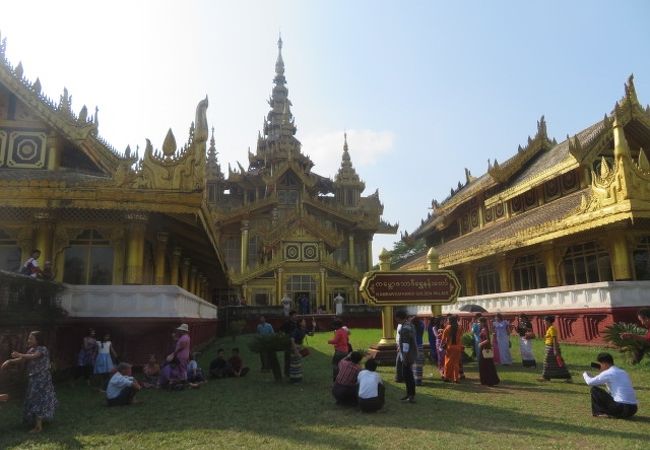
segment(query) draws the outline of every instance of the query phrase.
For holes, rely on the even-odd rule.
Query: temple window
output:
[[[360,242],[355,242],[355,253],[354,251],[356,269],[361,272],[364,272],[368,270],[367,253],[367,245],[363,245],[366,243]]]
[[[493,266],[489,265],[479,266],[476,276],[477,295],[491,294],[500,292],[500,284],[499,275]]]
[[[263,261],[264,255],[262,251],[261,245],[261,239],[257,236],[250,236],[248,244],[248,265],[251,270],[256,267]]]
[[[547,287],[547,280],[545,267],[539,258],[533,255],[528,255],[516,259],[512,269],[512,278],[514,290],[520,290],[535,289]]]
[[[95,230],[85,230],[74,239],[70,241],[70,246],[65,250],[63,282],[71,284],[92,285],[105,285],[112,284],[113,280],[113,249],[108,240]]]
[[[587,243],[570,246],[563,259],[563,263],[565,284],[569,285],[612,280],[612,274],[609,253],[594,242]]]
[[[228,268],[236,272],[240,272],[241,258],[241,241],[239,236],[229,236],[225,238],[223,245],[224,258]]]
[[[21,264],[21,252],[20,248],[17,244],[16,240],[13,239],[7,234],[0,229],[0,269],[10,271],[19,271]]]
[[[633,255],[635,279],[638,280],[650,280],[650,235],[642,238],[634,250]]]
[[[297,204],[298,200],[298,190],[278,190],[278,204],[293,205]]]

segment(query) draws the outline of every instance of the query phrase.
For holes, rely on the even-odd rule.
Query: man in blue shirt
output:
[[[138,391],[142,389],[141,385],[132,376],[132,368],[130,364],[122,362],[117,366],[117,370],[110,380],[106,390],[106,395],[108,406],[113,406],[128,405],[134,403],[134,398]]]
[[[600,417],[629,418],[637,412],[637,398],[628,374],[623,370],[615,366],[612,355],[608,353],[600,353],[597,357],[598,362],[591,365],[595,367],[599,366],[600,372],[597,376],[592,377],[586,372],[583,373],[584,380],[591,388],[592,416]],[[609,392],[596,386],[606,385]]]
[[[259,323],[257,326],[257,335],[264,336],[271,335],[275,334],[274,330],[271,324],[266,321],[265,316],[261,315],[259,319]],[[271,370],[269,359],[269,356],[267,352],[260,352],[261,370],[263,372]]]

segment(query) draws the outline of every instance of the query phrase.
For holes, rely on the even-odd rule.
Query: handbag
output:
[[[299,350],[299,353],[303,358],[308,356],[310,355],[310,351],[309,348],[305,347],[304,347]]]
[[[565,366],[565,363],[561,355],[557,354],[556,357],[556,362],[558,366],[559,367],[561,368]]]
[[[486,359],[493,359],[494,357],[493,349],[489,348],[483,348],[481,352],[483,358]]]

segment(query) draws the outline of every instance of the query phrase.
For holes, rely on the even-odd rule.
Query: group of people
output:
[[[102,390],[105,390],[109,379],[113,373],[118,357],[112,343],[110,333],[105,333],[102,340],[96,340],[96,333],[94,329],[89,329],[88,333],[82,340],[81,348],[77,356],[77,365],[75,369],[75,379],[83,378],[89,386],[93,376],[101,377],[101,382]]]
[[[20,273],[27,276],[44,280],[51,281],[54,279],[53,267],[51,261],[45,261],[42,268],[39,265],[38,260],[41,255],[41,251],[38,249],[33,249],[30,256],[23,264],[20,268]]]

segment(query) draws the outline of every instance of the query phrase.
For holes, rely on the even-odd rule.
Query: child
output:
[[[198,353],[193,353],[190,358],[187,369],[187,378],[188,382],[197,384],[201,384],[207,381],[206,380],[203,374],[202,370],[198,365],[197,359],[198,357]]]
[[[214,378],[223,378],[228,376],[229,367],[227,362],[224,357],[224,350],[220,347],[217,352],[216,358],[210,363],[209,370],[210,376]]]
[[[361,370],[357,377],[358,381],[358,403],[362,412],[375,412],[382,408],[384,404],[384,393],[385,389],[380,375],[376,373],[377,363],[374,359],[368,359],[365,364],[365,370]]]
[[[248,367],[244,367],[242,358],[239,355],[239,348],[232,348],[232,357],[228,360],[229,370],[228,376],[233,377],[244,377],[248,373],[249,369]]]
[[[98,341],[97,345],[98,347],[98,354],[95,362],[94,373],[101,376],[102,380],[101,387],[101,391],[105,390],[110,377],[114,370],[112,358],[118,358],[112,346],[109,333],[105,333],[103,341]]]
[[[109,382],[106,389],[106,397],[108,406],[112,406],[129,405],[135,403],[134,398],[138,391],[142,389],[142,386],[132,376],[132,368],[130,364],[124,363],[120,363],[117,367],[117,371],[114,373]]]
[[[144,375],[143,387],[147,388],[156,387],[157,383],[160,373],[160,366],[154,354],[151,354],[148,362],[143,367],[143,377]]]

